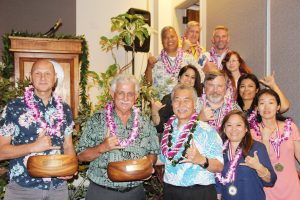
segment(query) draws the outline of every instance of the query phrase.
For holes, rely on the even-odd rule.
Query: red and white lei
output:
[[[220,183],[224,185],[228,184],[229,183],[234,181],[235,173],[236,173],[236,169],[238,162],[238,161],[242,154],[242,151],[239,147],[236,151],[234,158],[230,161],[230,165],[229,169],[226,174],[224,178],[221,173],[215,173],[215,176]],[[229,146],[229,140],[227,140],[223,145],[223,153]],[[229,157],[231,157],[230,155]]]
[[[61,97],[57,96],[54,92],[53,97],[56,103],[56,108],[57,112],[54,116],[56,117],[56,124],[50,127],[44,119],[42,119],[38,106],[34,101],[34,95],[33,97],[34,89],[32,85],[29,86],[25,88],[24,99],[27,106],[30,110],[36,122],[39,123],[42,129],[46,129],[47,134],[49,135],[53,135],[60,136],[60,129],[62,124],[64,120],[63,121],[64,114],[62,101]]]
[[[160,55],[161,57],[161,59],[166,69],[167,73],[174,75],[179,72],[179,71],[181,67],[180,67],[182,63],[183,59],[183,52],[181,48],[179,48],[177,49],[178,53],[175,60],[175,65],[176,66],[172,67],[168,59],[168,56],[166,51],[164,50],[162,50]]]
[[[136,107],[133,106],[133,110],[134,116],[132,130],[128,137],[128,139],[124,140],[118,138],[119,145],[122,147],[127,147],[132,143],[136,140],[135,139],[139,136],[138,126],[139,128],[139,120],[138,122],[139,114],[140,110]],[[113,118],[113,102],[108,102],[105,108],[106,114],[106,121],[111,135],[113,136],[117,136],[116,129],[116,125]]]

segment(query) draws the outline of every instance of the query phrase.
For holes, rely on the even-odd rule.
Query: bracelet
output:
[[[260,178],[264,178],[265,177],[269,174],[269,171],[266,167],[265,170],[266,168],[266,172],[263,176],[259,176]]]

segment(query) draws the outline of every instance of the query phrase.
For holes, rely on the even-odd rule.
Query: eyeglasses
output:
[[[227,61],[227,63],[235,63],[240,61],[238,60],[231,60]]]

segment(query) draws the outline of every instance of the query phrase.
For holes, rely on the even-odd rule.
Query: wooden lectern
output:
[[[80,75],[79,56],[81,53],[82,40],[68,39],[58,39],[42,38],[20,37],[16,37],[10,36],[11,46],[10,52],[13,52],[14,58],[14,80],[23,80],[30,75],[31,68],[34,62],[40,58],[46,58],[54,60],[59,63],[62,67],[64,71],[64,81],[62,87],[59,91],[58,95],[63,97],[64,101],[68,103],[72,110],[74,118],[77,118],[78,114],[79,100],[79,87]]]

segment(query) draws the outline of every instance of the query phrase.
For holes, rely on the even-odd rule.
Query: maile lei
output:
[[[229,169],[226,174],[224,178],[221,173],[216,173],[215,176],[221,184],[225,185],[229,183],[234,181],[234,179],[239,158],[241,157],[242,151],[239,147],[236,151],[234,158],[230,161],[230,164]],[[227,151],[231,154],[229,140],[227,140],[223,145],[223,152],[227,149],[229,150]],[[232,155],[229,155],[230,159],[232,158]]]
[[[175,60],[175,65],[176,66],[172,67],[168,58],[167,52],[164,50],[162,50],[160,55],[163,63],[165,67],[167,72],[170,74],[175,75],[179,72],[181,64],[182,64],[183,58],[183,52],[181,48],[178,48],[177,51],[178,52]]]
[[[281,136],[279,133],[279,130],[276,130],[276,131],[278,134],[276,134],[276,138],[272,138],[270,137],[269,141],[273,148],[276,154],[277,158],[281,157],[280,156],[280,147],[281,143],[283,143],[286,139],[287,141],[292,132],[292,127],[291,129],[292,124],[292,120],[291,118],[287,118],[284,123],[284,128],[283,133]],[[255,132],[257,136],[261,136],[261,133],[259,128],[258,123],[256,120],[252,120],[251,122],[250,120],[250,125],[252,129],[254,129]],[[278,129],[278,127],[276,128]]]
[[[197,41],[197,46],[198,58],[201,58],[202,56],[203,51],[200,45],[199,41]],[[188,49],[187,52],[192,55],[193,54],[191,49]],[[187,38],[183,37],[182,37],[182,43],[184,43],[184,40]]]
[[[172,144],[172,136],[173,128],[172,124],[176,118],[176,115],[174,115],[169,119],[165,125],[163,135],[162,142],[161,140],[162,147],[162,151],[163,155],[171,161],[172,165],[172,166],[176,166],[181,160],[183,160],[187,150],[190,146],[190,142],[193,137],[193,132],[195,131],[197,123],[197,118],[198,114],[194,113],[186,124],[185,124],[183,129],[175,145]],[[175,161],[174,157],[179,151],[184,144],[184,150],[182,151],[182,155],[176,160]],[[173,145],[173,149],[171,149],[172,147]]]
[[[218,65],[218,58],[219,56],[216,51],[214,47],[212,47],[210,51],[209,50],[210,56],[211,58],[213,63],[216,65],[217,65],[218,69],[220,70],[224,69],[223,68],[222,64]],[[227,47],[225,51],[227,53],[229,50]]]
[[[118,138],[119,145],[122,147],[127,147],[132,143],[135,141],[135,140],[139,135],[138,129],[139,125],[139,120],[138,122],[139,114],[140,110],[136,107],[133,106],[133,110],[134,116],[132,130],[128,137],[128,139],[124,140]],[[116,129],[116,125],[113,118],[113,102],[108,102],[105,108],[106,114],[106,121],[111,135],[113,136],[117,136]]]
[[[221,127],[221,123],[224,117],[232,110],[233,110],[233,101],[230,95],[226,95],[224,98],[224,103],[221,107],[219,113],[218,111],[218,115],[216,119],[208,121],[209,124],[218,131],[219,131],[220,127]],[[207,98],[205,93],[203,93],[201,97],[202,106],[207,104]]]
[[[24,96],[25,102],[27,106],[30,110],[36,122],[39,123],[42,129],[46,129],[46,131],[48,135],[53,135],[60,136],[60,129],[62,124],[64,120],[63,119],[64,114],[63,109],[62,99],[54,93],[53,96],[54,99],[56,103],[56,108],[57,112],[54,116],[56,117],[56,124],[50,127],[44,119],[42,119],[40,111],[38,105],[35,103],[33,93],[34,93],[34,89],[31,85],[27,87],[26,86]]]

